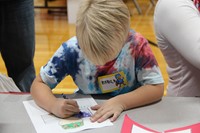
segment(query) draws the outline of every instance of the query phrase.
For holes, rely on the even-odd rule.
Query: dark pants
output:
[[[34,78],[35,78],[35,70],[33,60],[35,49],[35,42],[34,19],[34,11],[33,0],[7,0],[5,1],[0,1],[0,50],[1,54],[6,66],[8,74],[8,76],[12,78],[21,91],[26,92],[30,92],[30,87]]]

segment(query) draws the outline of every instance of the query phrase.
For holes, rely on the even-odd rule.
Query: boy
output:
[[[57,116],[63,118],[68,117],[80,111],[77,104],[74,100],[66,99],[58,99],[52,94],[51,89],[55,87],[65,76],[70,75],[78,87],[79,88],[78,93],[87,94],[102,94],[107,93],[114,96],[101,105],[97,105],[91,108],[98,111],[91,117],[91,122],[102,122],[108,118],[112,121],[116,120],[122,111],[151,103],[160,100],[163,95],[163,80],[158,65],[146,40],[141,35],[130,30],[130,21],[129,10],[122,0],[83,0],[77,15],[76,31],[77,37],[73,37],[62,45],[47,64],[41,68],[40,74],[34,81],[31,88],[31,94],[38,105]]]

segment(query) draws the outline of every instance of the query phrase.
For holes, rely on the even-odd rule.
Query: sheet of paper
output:
[[[146,127],[134,121],[127,116],[129,115],[125,115],[121,131],[121,133],[160,133],[156,131]]]
[[[0,73],[0,92],[21,92],[14,82],[12,78],[8,77],[5,75]]]
[[[95,100],[90,96],[87,95],[87,96],[71,97],[70,98],[74,99],[77,101],[81,111],[84,115],[80,117],[79,115],[76,115],[72,117],[64,119],[59,118],[54,116],[55,115],[49,114],[49,113],[38,106],[36,104],[33,100],[23,102],[27,112],[37,132],[38,133],[56,133],[54,132],[65,133],[76,132],[87,129],[104,127],[107,126],[111,126],[114,124],[108,120],[107,120],[101,123],[96,123],[98,122],[92,123],[89,118],[95,112],[91,110],[90,107],[97,104]]]
[[[179,128],[167,130],[162,132],[159,132],[146,127],[132,120],[126,115],[125,115],[123,124],[122,126],[121,133],[199,133],[200,129],[200,123],[195,124]]]

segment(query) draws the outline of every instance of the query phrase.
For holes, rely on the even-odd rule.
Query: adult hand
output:
[[[51,110],[52,110],[51,112],[55,115],[61,118],[64,118],[72,116],[72,115],[80,112],[79,107],[76,101],[71,99],[65,99],[57,98],[55,102],[54,102]]]
[[[118,98],[113,98],[109,100],[104,103],[105,104],[100,105],[96,105],[91,107],[92,110],[97,110],[93,116],[91,117],[91,121],[94,122],[96,121],[100,123],[104,121],[109,118],[110,118],[110,119],[112,122],[116,120],[121,113],[125,108],[124,107],[119,101],[119,100],[116,99]]]

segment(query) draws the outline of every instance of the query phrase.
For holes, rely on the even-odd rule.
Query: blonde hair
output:
[[[82,0],[82,2],[80,5],[79,10],[77,15],[76,28],[76,33],[79,45],[83,52],[86,57],[87,58],[93,63],[97,65],[103,65],[107,62],[113,60],[118,55],[122,48],[127,38],[130,26],[130,14],[128,9],[124,2],[121,0]]]

